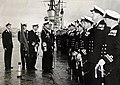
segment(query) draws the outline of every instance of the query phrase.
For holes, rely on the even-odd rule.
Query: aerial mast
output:
[[[54,1],[56,0],[50,0],[49,3],[50,1],[49,5],[48,3],[49,9],[47,10],[48,16],[49,23],[50,21],[53,25],[53,29],[56,30],[60,28],[63,28],[63,13],[64,15],[63,6],[63,0],[61,3],[61,0],[60,0],[56,2]]]

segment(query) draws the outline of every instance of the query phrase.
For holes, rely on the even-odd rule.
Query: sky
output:
[[[40,28],[39,28],[41,31],[42,25],[44,22],[44,17],[47,16],[48,4],[48,2],[42,2],[47,0],[0,0],[0,26],[4,27],[6,23],[10,22],[12,25],[12,27],[19,28],[20,28],[20,23],[26,23],[28,25],[28,29],[31,29],[33,24],[39,24]],[[64,9],[64,25],[66,26],[70,23],[82,17],[83,16],[91,16],[91,14],[89,10],[93,8],[93,5],[97,5],[103,9],[104,10],[108,9],[113,10],[119,13],[120,13],[120,0],[62,0],[66,2],[67,3],[64,3],[65,8]]]

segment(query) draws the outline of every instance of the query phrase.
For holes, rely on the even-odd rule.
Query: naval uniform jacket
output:
[[[52,51],[53,53],[53,44],[51,34],[47,29],[43,28],[41,33],[42,45],[43,54],[42,63],[42,68],[45,72],[49,72],[52,68],[53,56]],[[43,43],[43,42],[46,43],[46,48],[48,49],[44,50]]]
[[[119,78],[120,75],[119,74],[120,56],[120,28],[118,24],[116,27],[115,25],[115,27],[111,29],[112,28],[105,28],[108,29],[108,33],[107,33],[105,38],[106,40],[103,45],[102,47],[101,54],[101,58],[105,60],[105,62],[106,62],[104,66],[105,74],[106,74],[105,77],[105,85],[120,85]],[[105,56],[105,55],[109,55],[110,56]]]
[[[52,46],[53,42],[52,44],[52,38],[50,32],[44,28],[43,29],[41,33],[41,35],[42,45],[44,41],[47,45],[47,51],[52,51],[53,44]],[[42,46],[42,50],[44,50],[43,45]]]
[[[29,44],[28,42],[29,47],[29,51],[30,55],[34,55],[35,52],[36,54],[35,49],[35,45],[37,44],[39,44],[40,40],[37,34],[37,33],[32,30],[28,32],[28,40]],[[35,44],[34,46],[33,44],[34,42]]]
[[[114,69],[119,67],[120,57],[120,28],[118,24],[117,27],[116,25],[113,29],[109,29],[111,30],[107,33],[106,38],[106,40],[103,45],[102,47],[101,56],[106,62],[105,67],[105,69],[110,71],[114,70]],[[111,58],[111,59],[108,57],[105,57],[106,54],[107,56],[107,54],[111,56],[114,56],[112,57]],[[111,60],[112,59],[113,59],[113,63]]]
[[[2,33],[2,39],[3,47],[9,49],[13,48],[12,35],[12,33],[10,31],[6,30]]]
[[[75,49],[76,39],[76,30],[74,30],[74,31],[69,33],[69,38],[70,42],[69,42],[71,50],[73,51],[77,50]]]
[[[92,33],[93,31],[91,39],[92,38],[91,40],[90,38],[89,45],[90,46],[89,49],[90,47],[89,51],[90,53],[88,55],[88,62],[95,63],[96,64],[99,60],[101,57],[101,51],[102,45],[105,40],[104,39],[106,30],[104,29],[106,25],[104,21],[105,20],[101,20],[98,24],[93,26]],[[90,50],[91,48],[91,52]]]
[[[88,42],[89,44],[88,40],[88,36],[85,31],[84,33],[83,31],[81,38],[82,42],[81,40],[81,46],[84,50],[85,48],[87,53],[88,53]],[[82,49],[81,48],[81,50],[82,50]]]
[[[2,34],[2,38],[3,48],[6,48],[4,55],[5,68],[6,70],[11,68],[11,64],[12,52],[13,45],[12,38],[12,33],[6,29]]]

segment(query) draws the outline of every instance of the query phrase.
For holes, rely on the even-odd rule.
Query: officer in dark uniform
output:
[[[46,24],[45,22],[41,33],[41,38],[42,42],[41,45],[42,43],[43,56],[42,61],[42,65],[43,73],[48,73],[52,72],[52,66],[53,56],[52,52],[53,54],[53,47],[52,43],[53,45],[52,40],[50,35],[51,33],[51,23],[50,25],[48,21]]]
[[[67,29],[65,34],[66,38],[66,53],[67,57],[69,53],[69,34],[68,36],[69,30]]]
[[[69,53],[68,60],[68,64],[72,72],[70,72],[74,75],[76,75],[76,58],[74,54],[76,54],[76,52],[74,51],[76,51],[75,47],[76,41],[76,31],[74,23],[72,23],[69,29],[71,29],[69,35],[69,42],[70,40],[69,45]]]
[[[81,26],[80,28],[80,22],[79,24],[80,20],[79,19],[75,21],[76,34],[76,38],[75,49],[78,50],[79,48],[79,44],[80,32],[81,28],[80,30]]]
[[[69,48],[69,41],[70,43],[69,39],[69,35],[70,29],[69,31],[70,26],[70,24],[65,30],[65,34],[66,44],[65,42],[66,46],[66,53],[68,56]]]
[[[85,75],[87,75],[86,79],[87,77],[86,81],[86,85],[98,85],[101,83],[96,79],[95,78],[95,74],[94,69],[96,64],[100,58],[101,56],[100,57],[102,45],[105,40],[104,41],[105,37],[104,39],[105,35],[105,28],[104,30],[105,26],[105,23],[103,19],[104,11],[99,7],[95,5],[93,9],[91,11],[93,15],[92,18],[94,22],[93,31],[91,38],[93,39],[90,39],[89,44],[90,48],[89,46],[88,60],[87,64],[88,74]]]
[[[79,29],[79,35],[77,40],[78,44],[78,49],[80,53],[80,49],[84,49],[83,48],[82,42],[83,44],[82,39],[82,35],[84,31],[84,27],[83,29],[84,25],[84,22],[85,18],[83,17],[81,17],[81,20],[79,22],[79,26],[78,31]]]
[[[86,67],[82,66],[81,67],[81,62],[84,64],[82,65],[86,64],[87,60],[88,51],[89,47],[88,49],[89,46],[88,41],[89,43],[88,39],[89,41],[89,37],[88,37],[90,33],[89,30],[91,29],[93,22],[92,18],[87,16],[85,16],[83,21],[81,21],[85,23],[82,25],[83,29],[83,33],[82,31],[80,40],[79,45],[80,43],[79,51],[80,55],[81,53],[82,61],[79,61],[78,68],[78,74],[80,75],[78,75],[80,79],[81,84],[82,83],[85,82],[81,80],[83,80],[83,76],[85,75],[82,74],[82,70],[84,73],[84,68]]]
[[[103,76],[105,80],[102,82],[106,85],[120,85],[119,78],[119,73],[120,57],[120,26],[118,25],[118,21],[120,18],[120,14],[117,13],[117,12],[110,10],[106,10],[105,13],[104,19],[107,25],[108,26],[104,29],[107,29],[105,39],[105,41],[102,46],[101,53],[101,58],[98,62],[95,69],[97,68],[97,70],[99,65],[101,68],[104,67],[103,69],[105,73],[105,75]],[[102,69],[98,69],[101,71],[102,71]]]
[[[56,40],[57,52],[60,51],[61,51],[61,34],[59,29],[56,33]]]
[[[28,53],[24,45],[25,44],[21,42],[21,31],[19,31],[18,34],[18,40],[20,43],[20,50],[21,56],[22,68],[24,71],[25,67],[25,63],[26,65],[26,69],[28,65],[27,61],[28,55]],[[22,24],[22,27],[26,40],[28,39],[28,30],[26,29],[27,25],[26,24]],[[28,43],[27,41],[26,43]]]
[[[75,61],[76,66],[75,64],[76,67],[75,68],[76,72],[75,70],[76,74],[75,72],[76,76],[76,80],[81,83],[82,83],[82,76],[81,63],[81,58],[82,60],[81,55],[80,49],[82,48],[81,44],[82,45],[81,43],[82,39],[82,35],[81,34],[83,33],[83,29],[81,23],[82,18],[81,20],[77,19],[79,20],[75,21],[76,34],[75,37],[75,49],[77,53]]]
[[[55,35],[54,30],[51,30],[51,34],[50,34],[52,42],[52,45],[55,49],[54,45],[55,39]]]
[[[28,66],[29,64],[28,69],[29,70],[37,70],[35,67],[37,57],[37,53],[40,40],[38,34],[38,32],[37,31],[39,27],[38,24],[37,25],[33,25],[33,29],[32,30],[28,32],[28,40],[29,44],[28,42],[29,48],[29,56],[28,63],[29,61]]]
[[[70,47],[71,51],[75,51],[76,49],[75,48],[76,36],[76,31],[75,26],[72,22],[70,29],[71,27],[71,30],[69,34],[70,38],[69,36],[70,41],[69,45],[70,43]]]
[[[66,52],[66,48],[65,50],[66,44],[66,39],[65,30],[63,28],[61,31],[61,51],[64,55]]]
[[[70,57],[70,50],[69,52],[70,48],[70,35],[69,35],[71,31],[70,30],[71,25],[68,25],[68,29],[66,33],[67,34],[66,39],[66,46],[67,50],[68,62],[68,66],[66,70],[68,71],[69,74],[70,72],[71,67],[70,62],[71,58]]]
[[[88,49],[89,45],[88,47],[89,44],[88,43],[89,37],[88,37],[90,33],[89,30],[90,29],[91,29],[93,22],[92,18],[90,17],[85,16],[84,18],[84,22],[83,31],[81,35],[81,43],[80,41],[81,45],[81,48],[80,48],[83,60],[84,63],[87,59],[87,56],[86,56],[88,53]]]
[[[11,24],[9,23],[7,24],[6,25],[6,29],[2,34],[2,39],[3,47],[5,52],[4,55],[5,69],[6,70],[12,70],[10,69],[14,67],[11,67],[12,51],[13,47],[12,37],[11,26]]]
[[[54,30],[51,30],[51,34],[50,35],[52,43],[52,55],[54,53],[55,43],[54,44],[55,40],[55,35]],[[50,58],[52,59],[50,59],[52,63],[52,69],[54,69],[53,64],[53,57]]]

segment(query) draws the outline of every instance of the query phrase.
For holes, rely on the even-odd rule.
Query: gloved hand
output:
[[[76,56],[78,53],[75,51],[73,51],[72,54],[72,56]]]
[[[82,57],[80,53],[78,53],[77,58],[78,61],[82,61]]]
[[[104,71],[103,66],[104,66],[106,62],[102,59],[101,58],[97,64],[96,63],[95,70],[95,78],[97,78],[97,70],[101,71],[102,73]]]
[[[84,55],[87,55],[86,49],[83,49],[81,50]]]
[[[33,47],[35,44],[35,42],[32,42]]]
[[[96,65],[95,70],[96,70],[100,67],[98,66],[103,66],[106,62],[102,59],[100,59],[98,63]]]
[[[43,44],[43,50],[46,51],[47,51],[47,46],[46,42],[43,42],[42,46]]]
[[[102,59],[100,59],[98,63],[98,65],[103,66],[106,62]]]
[[[4,48],[4,50],[7,50],[7,48]]]

